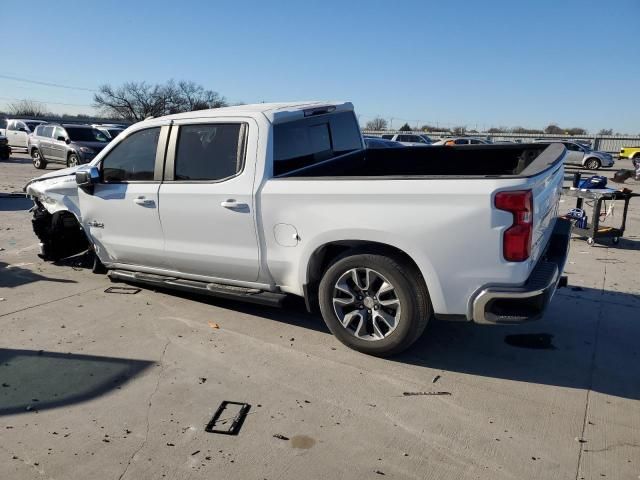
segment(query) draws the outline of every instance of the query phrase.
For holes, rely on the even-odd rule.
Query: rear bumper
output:
[[[524,285],[516,287],[504,286],[493,286],[485,288],[477,295],[473,303],[473,319],[476,323],[487,324],[517,324],[538,319],[542,317],[558,286],[567,281],[562,276],[563,269],[568,255],[571,226],[570,220],[558,219],[544,254],[540,258]]]

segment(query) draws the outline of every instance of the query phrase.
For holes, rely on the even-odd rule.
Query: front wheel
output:
[[[45,169],[47,165],[47,163],[41,155],[39,151],[40,150],[35,149],[31,152],[32,160],[33,164],[35,168],[40,169]]]
[[[378,356],[389,356],[405,350],[421,336],[433,312],[426,287],[420,274],[412,265],[400,258],[376,254],[362,253],[354,253],[340,258],[327,269],[320,283],[319,290],[319,301],[322,315],[329,329],[342,343],[360,352]]]
[[[79,164],[79,160],[77,154],[73,153],[68,156],[67,165],[69,167],[74,167],[78,165]]]
[[[592,158],[591,158],[586,161],[585,166],[588,169],[593,170],[597,170],[601,167],[601,163],[598,159]]]

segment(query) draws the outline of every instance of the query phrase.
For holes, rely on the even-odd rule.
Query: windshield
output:
[[[41,124],[41,122],[25,122],[25,123],[31,132],[33,132],[37,126]]]
[[[96,129],[91,128],[75,127],[65,127],[70,139],[73,141],[103,142],[108,142],[109,140],[106,135],[106,134]]]
[[[114,138],[124,130],[121,129],[107,129],[108,132],[112,139],[113,138]]]

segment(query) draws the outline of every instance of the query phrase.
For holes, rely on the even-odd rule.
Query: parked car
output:
[[[633,159],[640,159],[640,146],[635,146],[637,147],[622,147],[619,153],[619,158],[624,159],[624,158]]]
[[[560,142],[556,142],[563,144],[567,150],[567,154],[564,161],[566,164],[579,165],[591,170],[597,170],[602,167],[612,167],[615,162],[612,155],[606,152],[596,151],[581,143],[570,141],[564,141]],[[548,144],[555,142],[548,139],[546,140],[537,140],[536,143]]]
[[[11,154],[11,148],[8,143],[8,139],[4,136],[0,134],[0,160],[6,160],[10,158]]]
[[[42,121],[21,119],[7,119],[6,136],[11,147],[27,149],[29,136],[35,129],[39,125],[47,122]]]
[[[396,148],[400,147],[401,148],[406,147],[402,143],[394,141],[388,140],[378,137],[371,137],[365,136],[364,138],[365,148],[369,149],[390,148]]]
[[[426,135],[422,134],[408,133],[400,133],[398,134],[385,134],[381,136],[382,139],[394,141],[398,142],[406,146],[426,146],[432,143],[431,139]]]
[[[488,141],[483,139],[478,138],[466,137],[455,137],[451,138],[445,138],[435,142],[432,144],[437,146],[442,145],[450,146],[455,145],[471,145],[492,144]]]
[[[45,169],[48,163],[62,163],[70,167],[89,162],[106,146],[111,139],[107,134],[88,125],[64,124],[45,124],[37,127],[35,133],[29,138],[28,151],[32,158],[34,168]]]
[[[114,125],[100,125],[95,124],[91,126],[107,134],[110,139],[114,139],[114,138],[125,130],[125,127],[118,126]]]
[[[33,224],[44,258],[55,259],[89,249],[94,252],[94,271],[107,270],[113,279],[279,306],[286,294],[303,295],[310,310],[319,307],[326,324],[339,340],[354,349],[374,355],[390,355],[404,350],[421,335],[432,316],[491,324],[521,323],[541,316],[559,284],[569,245],[569,221],[556,219],[564,174],[562,144],[492,145],[476,147],[364,149],[362,136],[351,103],[315,103],[245,105],[172,115],[138,122],[110,143],[90,164],[49,173],[29,182],[24,189],[35,200]]]

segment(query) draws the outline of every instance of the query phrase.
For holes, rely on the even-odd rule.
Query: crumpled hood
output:
[[[78,188],[75,179],[75,172],[84,166],[81,165],[50,172],[39,177],[33,179],[27,183],[23,189],[27,195],[35,198],[52,214],[61,210],[68,210],[73,213],[80,219],[80,214],[78,200]]]

